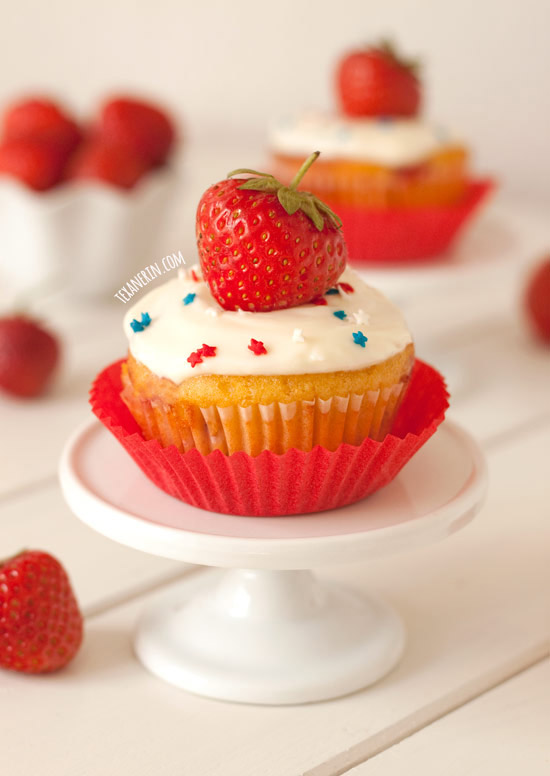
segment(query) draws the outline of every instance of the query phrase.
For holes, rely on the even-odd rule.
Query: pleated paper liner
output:
[[[407,386],[401,382],[385,388],[347,396],[287,403],[257,404],[245,407],[234,405],[225,407],[213,406],[201,408],[194,405],[178,406],[168,404],[157,398],[151,401],[135,391],[128,371],[122,370],[122,398],[140,427],[146,439],[156,438],[165,448],[173,443],[180,452],[185,453],[195,448],[205,456],[217,449],[228,456],[241,450],[255,457],[264,450],[281,454],[292,448],[307,451],[318,445],[334,451],[343,442],[358,445],[365,438],[382,439],[390,429]]]
[[[409,385],[391,432],[380,441],[367,438],[360,445],[342,444],[333,452],[319,445],[309,452],[292,449],[281,455],[265,451],[254,457],[242,451],[227,456],[217,449],[205,456],[196,449],[181,454],[174,445],[164,447],[156,440],[145,441],[137,423],[120,397],[121,388],[120,369],[122,361],[115,362],[98,375],[92,387],[90,400],[94,413],[119,441],[153,483],[170,495],[202,509],[236,515],[255,516],[281,516],[322,511],[346,505],[360,500],[389,483],[424,443],[429,439],[443,419],[448,405],[448,396],[443,378],[430,366],[417,359]]]
[[[402,208],[374,209],[337,205],[335,210],[341,218],[350,259],[354,264],[402,264],[419,263],[437,260],[446,253],[495,185],[491,180],[477,180],[469,183],[464,197],[454,205]]]

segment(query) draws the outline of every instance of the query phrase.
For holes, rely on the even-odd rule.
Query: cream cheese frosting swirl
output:
[[[393,168],[415,165],[421,163],[443,147],[457,144],[456,139],[451,138],[447,132],[418,118],[353,118],[315,112],[307,112],[299,116],[283,118],[272,126],[269,133],[269,146],[273,152],[285,155],[304,157],[314,148],[320,150],[324,159],[344,159],[370,162]]]
[[[412,337],[400,312],[383,294],[368,285],[349,267],[340,277],[337,292],[325,294],[326,305],[309,304],[270,312],[225,311],[215,301],[197,266],[147,293],[124,316],[124,329],[129,341],[129,349],[134,358],[157,375],[179,383],[187,378],[202,374],[237,375],[274,375],[320,373],[362,369],[390,358],[412,342]],[[204,359],[193,368],[187,360],[190,354],[201,348],[204,344],[216,348],[216,355]],[[267,353],[256,356],[248,347],[252,339],[263,342]],[[134,332],[131,321],[140,321],[145,313],[151,321],[140,330]]]

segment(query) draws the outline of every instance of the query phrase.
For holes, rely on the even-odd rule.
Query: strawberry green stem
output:
[[[314,151],[305,161],[300,168],[291,182],[288,187],[290,189],[295,190],[308,170],[316,160],[321,153],[318,151]]]

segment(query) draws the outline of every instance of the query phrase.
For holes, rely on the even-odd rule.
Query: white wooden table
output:
[[[64,504],[56,478],[57,461],[65,438],[88,413],[86,393],[91,379],[102,366],[124,353],[120,302],[100,309],[68,303],[49,310],[66,342],[66,362],[54,391],[41,401],[26,403],[0,398],[0,543],[4,557],[24,546],[47,549],[57,555],[69,570],[86,617],[86,638],[80,654],[67,669],[53,676],[29,677],[3,672],[0,677],[0,766],[4,774],[155,776],[299,776],[422,774],[548,774],[550,770],[550,667],[549,656],[550,542],[550,352],[534,344],[523,327],[518,301],[525,262],[550,244],[550,230],[538,209],[501,201],[489,209],[468,240],[474,248],[495,228],[505,227],[514,242],[501,247],[508,259],[469,276],[469,281],[399,296],[417,339],[436,366],[451,368],[456,389],[450,414],[478,437],[489,461],[490,489],[487,504],[472,525],[446,542],[371,563],[321,571],[352,586],[377,590],[403,614],[410,638],[402,664],[384,680],[368,690],[335,701],[299,707],[258,707],[226,704],[189,695],[148,675],[132,654],[131,640],[136,619],[145,603],[174,584],[194,585],[205,571],[136,552],[109,541],[81,525]],[[189,178],[190,203],[216,175],[204,180],[196,166]],[[194,206],[184,206],[186,234]],[[171,246],[191,250],[174,237]],[[182,235],[180,223],[174,223],[173,235]]]

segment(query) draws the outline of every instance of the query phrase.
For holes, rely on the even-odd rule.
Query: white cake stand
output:
[[[318,701],[350,693],[379,680],[397,663],[403,651],[406,636],[399,616],[379,600],[316,579],[308,569],[327,564],[361,562],[446,537],[469,523],[483,502],[487,479],[483,456],[470,436],[448,420],[389,486],[360,503],[329,512],[283,518],[234,517],[202,511],[170,497],[153,485],[109,433],[95,420],[80,428],[67,443],[60,465],[61,486],[69,506],[82,521],[109,538],[150,553],[189,562],[232,569],[221,575],[205,575],[198,591],[185,583],[147,611],[140,622],[135,644],[137,656],[150,671],[168,682],[195,693],[224,700],[265,704],[290,704]]]

